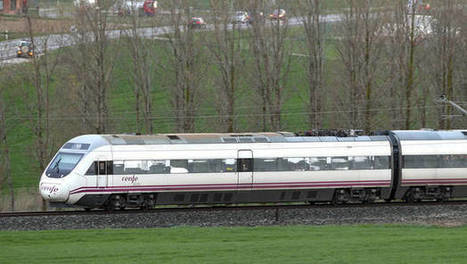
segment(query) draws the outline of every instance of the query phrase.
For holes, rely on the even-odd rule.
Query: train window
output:
[[[113,161],[107,161],[106,163],[107,169],[107,173],[108,175],[112,175],[113,173]]]
[[[422,165],[423,164],[418,157],[419,156],[403,156],[403,167],[406,168],[420,168]]]
[[[171,173],[213,173],[232,172],[236,172],[236,159],[191,159],[189,160],[170,160]]]
[[[264,159],[256,158],[255,160],[254,158],[254,163],[255,171],[260,171],[258,172],[265,171],[276,171],[277,169],[277,159],[272,158]]]
[[[326,157],[311,157],[310,159],[309,157],[310,170],[314,171],[319,170],[327,170],[328,166],[327,159]]]
[[[96,174],[97,170],[97,163],[96,161],[92,163],[88,169],[86,173],[86,175],[96,175],[97,173]]]
[[[185,159],[183,160],[170,160],[171,173],[189,173],[188,160]]]
[[[210,173],[209,162],[208,160],[188,160],[188,171],[191,173]]]
[[[59,152],[49,166],[46,171],[46,173],[47,177],[56,178],[61,178],[67,176],[75,167],[81,159],[83,156],[83,154],[69,153]]]
[[[434,155],[408,155],[403,157],[404,163],[404,168],[438,168],[439,158],[438,156]]]
[[[99,161],[98,164],[98,173],[99,175],[103,175],[107,174],[106,167],[106,162],[104,161]]]
[[[209,167],[209,171],[213,173],[224,172],[224,168],[223,161],[222,159],[210,159],[209,161],[208,159]]]
[[[467,155],[442,155],[441,158],[440,167],[445,168],[467,168]]]
[[[308,161],[304,158],[284,158],[280,159],[285,163],[282,164],[287,164],[286,167],[288,171],[308,171],[310,168]],[[280,163],[279,164],[279,169],[283,171],[285,166]]]
[[[388,156],[375,156],[374,159],[374,168],[377,169],[389,169],[391,168],[390,163],[390,157]]]
[[[404,168],[463,168],[467,167],[467,160],[466,155],[408,155],[403,157],[404,164]]]
[[[122,161],[113,161],[113,174],[118,175],[125,174],[124,169],[124,162]]]
[[[357,157],[352,157],[348,158],[352,161],[352,169],[357,170],[368,170],[373,169],[373,167],[372,163],[373,157],[365,156],[355,156]]]
[[[149,173],[149,170],[148,161],[134,160],[126,160],[128,161],[124,161],[124,167],[123,165],[124,170],[124,174],[145,174]]]
[[[236,172],[236,159],[224,159],[223,161],[222,159],[223,167],[223,171],[226,172]]]
[[[350,167],[350,163],[348,159],[348,157],[332,157],[331,160],[331,165],[333,170],[348,170]]]
[[[440,156],[434,155],[425,155],[427,156],[423,156],[424,167],[427,168],[438,168],[439,166]]]
[[[287,158],[277,158],[276,163],[276,171],[289,171],[291,170],[289,165],[288,160]]]
[[[237,162],[237,171],[240,172],[249,172],[253,171],[253,159],[249,158],[244,158],[242,159],[238,159]]]
[[[149,164],[149,173],[152,174],[166,174],[170,173],[170,168],[169,161],[163,160],[150,160],[148,166]]]

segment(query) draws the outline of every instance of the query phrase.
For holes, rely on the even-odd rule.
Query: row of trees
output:
[[[161,131],[162,117],[167,118],[171,132],[198,132],[200,120],[207,118],[203,106],[212,108],[205,125],[206,132],[235,132],[247,130],[266,131],[291,130],[288,126],[289,115],[299,115],[299,129],[326,128],[359,128],[369,131],[377,129],[412,129],[429,126],[442,129],[466,126],[465,119],[450,119],[455,112],[449,105],[437,105],[432,101],[441,94],[460,103],[465,103],[467,96],[466,46],[467,42],[465,8],[460,0],[441,1],[428,12],[419,12],[417,5],[409,6],[405,0],[386,0],[374,1],[345,0],[345,8],[337,10],[338,15],[327,15],[331,7],[319,0],[273,1],[211,1],[209,10],[194,10],[191,1],[175,0],[165,4],[163,12],[151,18],[131,15],[117,19],[105,11],[110,4],[104,0],[98,2],[98,8],[77,9],[74,19],[75,25],[69,36],[63,37],[64,43],[72,46],[49,53],[48,36],[35,45],[41,48],[42,56],[33,58],[31,65],[3,67],[0,73],[0,111],[1,161],[0,186],[5,181],[11,185],[8,137],[18,126],[27,125],[35,141],[29,150],[37,165],[36,175],[43,171],[58,146],[72,136],[85,133],[118,133],[131,127],[133,132],[156,133]],[[249,25],[231,24],[234,10],[247,10],[255,22]],[[192,16],[202,15],[209,24],[207,31],[194,30],[187,26]],[[117,106],[111,104],[112,100],[132,103],[131,120],[123,116]],[[287,10],[288,21],[268,20],[268,12],[276,9]],[[115,98],[119,93],[117,86],[132,90],[133,98]],[[18,69],[27,69],[28,73],[15,80],[8,76]],[[35,41],[30,18],[25,14],[31,40]],[[170,107],[161,112],[159,106],[163,100],[168,100]],[[164,94],[168,99],[156,99],[157,94]],[[298,103],[293,113],[289,102]],[[128,74],[117,77],[117,69]],[[428,20],[429,29],[419,23]],[[340,22],[329,22],[333,18],[339,18]],[[12,99],[20,93],[22,100]],[[12,91],[12,82],[18,89]],[[17,113],[30,113],[16,117]]]

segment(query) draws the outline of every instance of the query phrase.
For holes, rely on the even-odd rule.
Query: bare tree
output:
[[[24,9],[26,20],[26,26],[28,33],[30,42],[32,43],[33,51],[32,61],[33,71],[32,81],[35,92],[35,103],[31,107],[31,112],[35,113],[35,118],[31,119],[35,141],[34,151],[40,172],[44,171],[52,155],[53,144],[51,139],[50,118],[50,92],[53,74],[58,64],[58,54],[55,55],[55,59],[50,58],[48,48],[48,37],[41,38],[40,41],[36,41],[35,34],[32,23],[30,14],[28,12],[28,6],[26,5]],[[47,205],[45,200],[42,200],[42,210],[47,210]],[[40,58],[37,55],[42,54]]]
[[[241,68],[245,65],[244,60],[240,51],[240,45],[242,34],[241,24],[237,24],[236,21],[232,21],[230,7],[235,5],[235,1],[217,1],[211,0],[212,20],[214,28],[214,43],[207,43],[221,77],[219,83],[216,87],[218,97],[217,104],[223,130],[229,132],[234,132],[235,128],[235,107],[236,93],[241,72]]]
[[[199,104],[200,85],[207,67],[206,62],[202,61],[204,49],[201,44],[200,38],[200,34],[195,34],[195,29],[188,24],[191,20],[192,15],[189,1],[181,0],[171,1],[169,8],[170,14],[170,21],[173,26],[173,31],[167,34],[169,41],[170,48],[172,52],[169,57],[174,75],[174,84],[170,90],[172,96],[171,101],[175,114],[176,131],[187,132],[193,132],[195,129],[195,123],[197,111]]]
[[[436,96],[444,95],[448,98],[455,99],[456,93],[460,96],[460,91],[456,91],[455,87],[461,87],[460,76],[465,71],[461,59],[466,57],[459,56],[465,46],[461,46],[461,37],[460,35],[462,23],[465,23],[465,15],[462,8],[461,1],[453,0],[442,1],[437,9],[432,10],[433,18],[431,23],[433,38],[428,48],[429,52],[425,52],[431,60],[427,64],[428,71],[425,73],[431,77],[433,88]],[[451,104],[443,104],[438,115],[440,116],[438,126],[439,128],[448,129],[452,129],[452,119],[448,118],[454,114]]]
[[[416,5],[408,5],[406,0],[398,0],[393,5],[393,16],[389,23],[385,25],[384,32],[389,41],[386,56],[389,69],[387,78],[387,83],[391,100],[391,108],[397,108],[398,110],[392,109],[390,120],[392,128],[400,128],[409,129],[413,127],[415,123],[412,110],[416,109],[415,105],[416,93],[418,82],[416,74],[419,60],[416,55],[419,42],[422,38],[421,32],[417,28],[418,17],[416,11],[418,10]]]
[[[4,186],[4,182],[6,181],[10,194],[10,210],[13,211],[15,210],[15,197],[12,179],[11,170],[10,156],[8,140],[7,141],[8,128],[6,122],[7,110],[6,106],[4,99],[4,87],[0,86],[0,190],[5,190]]]
[[[131,70],[132,74],[131,79],[134,84],[135,98],[136,121],[137,125],[137,132],[141,132],[139,122],[140,105],[142,100],[142,107],[144,131],[149,134],[153,133],[152,106],[152,102],[153,98],[152,93],[152,78],[156,63],[155,54],[152,52],[153,48],[150,41],[144,39],[144,36],[141,36],[140,31],[137,29],[141,27],[141,20],[137,14],[131,14],[130,16],[131,28],[127,32],[127,42],[131,56],[132,66]]]
[[[324,37],[326,24],[320,19],[323,14],[323,7],[324,3],[318,0],[307,0],[303,1],[298,1],[297,6],[298,10],[296,12],[303,24],[306,38],[307,64],[308,92],[308,116],[310,128],[320,128],[322,124],[322,116],[319,114],[323,108],[323,104],[324,82],[325,82],[324,73],[325,53],[324,55],[325,41]]]
[[[261,99],[262,125],[263,131],[270,130],[281,130],[281,111],[283,100],[283,90],[288,78],[290,63],[289,49],[286,42],[288,34],[288,21],[279,19],[271,20],[266,20],[263,15],[268,6],[269,1],[254,1],[250,3],[249,10],[253,18],[249,37],[250,41],[250,47],[254,63],[254,84]],[[276,1],[280,2],[273,6],[273,10],[278,10],[286,7],[286,1]]]
[[[114,62],[117,52],[111,49],[109,40],[106,31],[110,29],[108,22],[108,13],[106,10],[111,2],[100,0],[95,7],[81,8],[77,11],[75,32],[73,34],[73,39],[76,45],[70,53],[68,58],[71,68],[76,76],[79,93],[79,109],[82,120],[83,126],[86,131],[92,130],[96,133],[104,133],[108,130],[109,124],[109,117],[108,96]]]
[[[399,11],[402,10],[402,13],[399,12],[398,17],[398,21],[403,23],[397,23],[403,25],[403,30],[398,31],[399,34],[404,34],[403,38],[397,38],[404,40],[400,42],[402,54],[408,60],[404,63],[402,59],[400,67],[401,69],[400,75],[405,79],[404,83],[405,91],[405,124],[404,128],[408,129],[412,128],[412,117],[413,97],[415,77],[415,52],[417,44],[416,19],[416,12],[417,6],[413,5],[405,9],[405,4],[404,1],[398,5],[402,5],[402,8],[398,8]]]
[[[372,10],[371,1],[367,0],[363,1],[347,0],[349,9],[344,13],[343,30],[343,36],[337,47],[340,58],[343,63],[345,73],[342,79],[342,85],[348,93],[344,93],[345,99],[349,98],[348,104],[350,125],[355,128],[362,126],[367,132],[371,131],[374,127],[373,121],[375,113],[371,111],[375,105],[373,92],[374,93],[377,75],[380,64],[381,45],[377,42],[380,40],[379,32],[383,19],[379,10]],[[361,105],[364,105],[364,110],[359,109]]]

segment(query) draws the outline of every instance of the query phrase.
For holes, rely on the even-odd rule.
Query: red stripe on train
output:
[[[95,192],[136,191],[168,191],[172,190],[183,191],[197,190],[195,191],[208,190],[225,190],[252,189],[266,189],[289,188],[304,188],[317,187],[321,188],[326,187],[333,187],[364,186],[369,186],[388,187],[389,180],[384,183],[364,182],[354,183],[346,183],[324,184],[316,184],[312,183],[306,184],[285,184],[272,186],[263,184],[254,184],[238,186],[234,184],[226,184],[223,186],[215,186],[207,187],[203,186],[195,187],[181,187],[177,185],[172,186],[154,187],[142,186],[138,187],[132,186],[127,186],[107,188],[105,187],[102,188],[94,187],[85,188],[71,192],[71,194],[74,194],[86,192]]]

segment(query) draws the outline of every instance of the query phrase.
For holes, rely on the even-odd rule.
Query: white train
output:
[[[322,137],[300,136],[290,133],[212,134],[107,135],[85,135],[74,138],[63,145],[42,175],[39,188],[41,195],[53,205],[66,205],[88,208],[121,209],[129,207],[151,208],[156,205],[279,202],[331,202],[338,203],[404,199],[410,201],[418,201],[428,199],[444,200],[456,197],[467,197],[467,131],[387,131],[376,136],[336,137]]]

